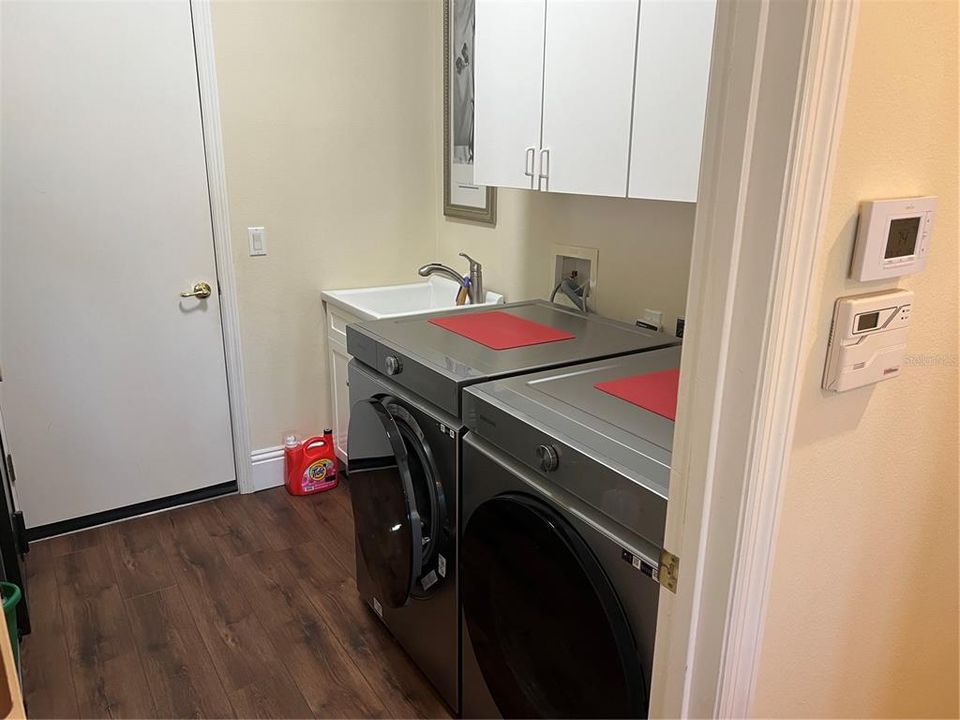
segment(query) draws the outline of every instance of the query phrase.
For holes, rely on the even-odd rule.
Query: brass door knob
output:
[[[212,290],[211,286],[207,282],[201,281],[193,285],[192,291],[180,293],[180,297],[183,298],[195,297],[201,299],[210,297]]]

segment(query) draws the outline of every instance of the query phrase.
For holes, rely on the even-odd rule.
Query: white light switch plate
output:
[[[267,256],[266,239],[267,241],[265,227],[248,227],[249,253],[250,256]]]

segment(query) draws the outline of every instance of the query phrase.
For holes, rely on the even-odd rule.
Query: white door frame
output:
[[[223,144],[216,73],[210,0],[190,0],[199,89],[203,133],[217,276],[220,293],[220,302],[236,479],[240,493],[254,492],[244,373],[242,358],[237,288],[233,260],[225,166],[223,156]]]
[[[719,3],[687,310],[687,322],[665,542],[665,547],[680,557],[678,594],[662,591],[651,695],[651,717],[747,717],[756,677],[783,480],[792,443],[802,339],[817,241],[823,229],[856,22],[856,4],[850,0],[738,0]]]

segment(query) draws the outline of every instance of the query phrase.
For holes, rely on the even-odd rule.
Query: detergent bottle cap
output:
[[[293,448],[298,446],[300,442],[296,434],[291,432],[284,435],[284,446],[288,448]]]

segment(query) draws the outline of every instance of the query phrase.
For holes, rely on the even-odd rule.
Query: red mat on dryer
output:
[[[655,413],[672,421],[676,420],[677,397],[679,378],[679,368],[627,377],[595,384],[595,388],[630,403]]]
[[[477,313],[466,313],[432,319],[429,322],[494,350],[505,350],[558,341],[573,339],[575,335],[546,325],[525,319],[504,311],[492,311]]]

